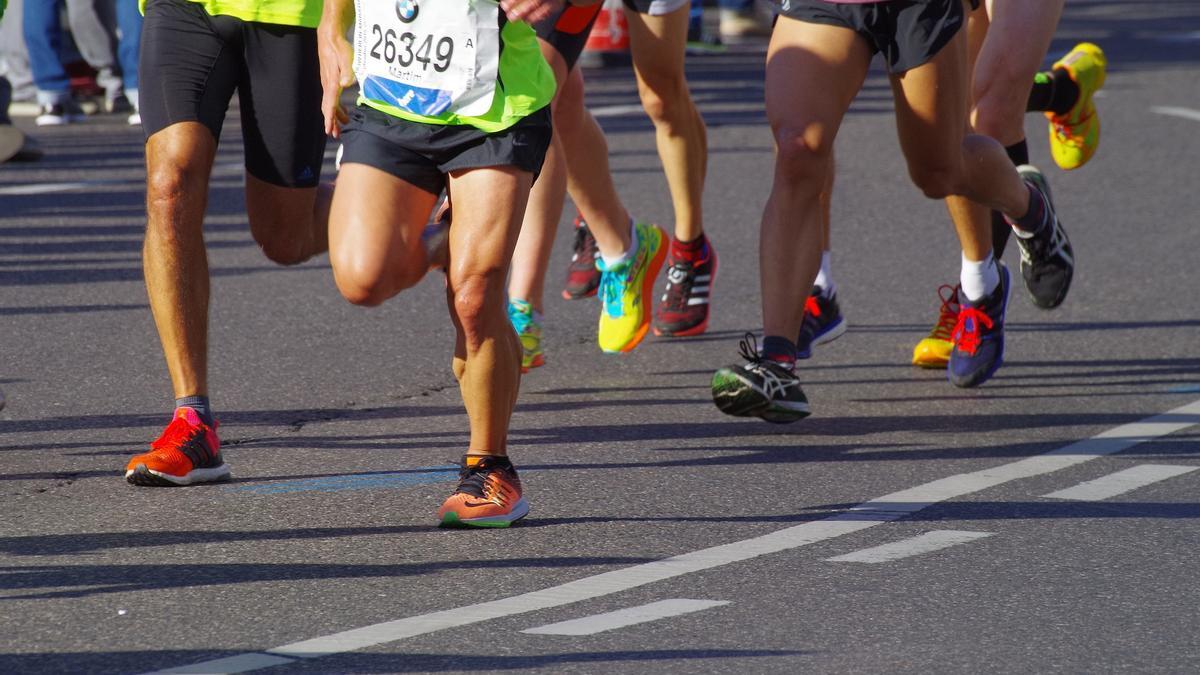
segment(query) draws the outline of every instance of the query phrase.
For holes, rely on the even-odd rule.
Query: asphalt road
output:
[[[1047,171],[1080,265],[1066,305],[1046,313],[1016,295],[1009,314],[1007,364],[978,390],[958,391],[941,374],[908,367],[910,349],[935,319],[937,287],[957,274],[958,251],[943,208],[912,189],[899,156],[885,80],[873,74],[840,133],[833,233],[835,273],[851,330],[801,366],[814,416],[788,427],[726,417],[711,404],[707,382],[714,368],[737,360],[737,338],[759,327],[757,225],[773,168],[770,136],[762,121],[762,45],[691,60],[692,86],[710,128],[706,223],[722,259],[710,332],[688,340],[650,339],[628,356],[606,357],[593,345],[597,302],[547,299],[547,365],[525,377],[510,442],[533,512],[520,526],[501,531],[443,531],[432,526],[467,438],[465,417],[449,368],[452,334],[436,277],[373,311],[351,306],[337,294],[324,258],[293,268],[274,267],[255,248],[244,221],[236,115],[226,124],[206,227],[213,275],[211,384],[234,481],[184,489],[138,489],[120,479],[125,460],[159,433],[170,412],[170,391],[140,277],[143,177],[139,133],[110,118],[37,133],[48,153],[41,164],[0,166],[0,384],[9,399],[0,421],[0,672],[126,673],[195,666],[198,673],[275,667],[276,672],[1119,672],[1200,672],[1200,620],[1195,572],[1200,546],[1200,237],[1200,5],[1194,2],[1071,1],[1052,52],[1059,55],[1084,37],[1104,46],[1112,64],[1101,104],[1104,142],[1090,165],[1070,174],[1052,168],[1041,118],[1029,117],[1031,154]],[[637,217],[670,225],[670,208],[648,121],[637,111],[629,71],[588,71],[591,103],[607,129],[619,191]],[[556,243],[554,292],[569,253],[569,236]]]

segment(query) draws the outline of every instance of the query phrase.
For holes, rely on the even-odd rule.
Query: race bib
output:
[[[499,5],[495,0],[355,0],[356,16],[354,69],[364,97],[416,114],[433,117],[447,113],[475,117],[482,116],[490,110],[494,98],[499,61],[500,39],[498,19]]]

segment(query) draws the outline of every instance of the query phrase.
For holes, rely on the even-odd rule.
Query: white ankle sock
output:
[[[983,261],[970,261],[963,252],[961,262],[960,284],[967,299],[973,302],[981,299],[993,291],[999,283],[999,272],[993,255],[989,252]]]
[[[832,279],[831,264],[831,254],[829,250],[822,253],[821,264],[817,277],[813,285],[820,288],[823,296],[827,298],[832,297],[836,291],[836,282]]]
[[[636,254],[638,246],[638,239],[636,227],[631,216],[630,219],[630,248],[619,256],[612,258],[605,256],[601,252],[601,258],[604,264],[605,269],[610,270],[632,258]]]

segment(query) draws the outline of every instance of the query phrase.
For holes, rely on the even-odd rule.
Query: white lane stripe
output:
[[[936,551],[990,536],[995,533],[948,530],[938,530],[929,532],[907,539],[861,550],[839,556],[825,559],[830,562],[883,563]]]
[[[204,662],[188,666],[184,666],[157,672],[177,674],[206,675],[243,672],[296,662],[295,659],[286,658],[262,653],[246,653],[228,657]]]
[[[598,118],[624,115],[643,112],[644,108],[641,104],[622,104],[620,105],[601,106],[589,108],[593,116]]]
[[[1152,106],[1149,111],[1163,115],[1172,116],[1195,121],[1200,121],[1200,110],[1173,106]]]
[[[1172,411],[1111,429],[1093,437],[1050,452],[989,469],[954,476],[865,502],[843,513],[821,520],[804,523],[754,538],[713,547],[587,577],[556,586],[511,597],[381,623],[277,647],[266,652],[287,657],[311,658],[362,649],[401,639],[609,595],[659,581],[812,544],[903,518],[931,505],[1007,482],[1062,470],[1200,424],[1200,399]],[[244,672],[252,668],[222,670],[227,673]]]
[[[730,604],[729,601],[695,600],[690,599],[669,599],[643,605],[546,625],[521,631],[530,634],[577,636],[583,636],[695,612],[714,607]]]
[[[35,195],[80,190],[93,187],[117,185],[145,186],[145,177],[135,177],[127,179],[96,179],[81,181],[46,183],[39,183],[23,185],[0,186],[0,196],[31,196]],[[240,162],[225,162],[213,166],[214,175],[233,168],[242,168],[244,164]]]
[[[1047,494],[1042,496],[1049,498],[1082,501],[1099,501],[1123,494],[1146,486],[1200,469],[1199,466],[1143,464],[1136,466],[1061,490]]]

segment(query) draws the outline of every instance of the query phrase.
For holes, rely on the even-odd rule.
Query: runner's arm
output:
[[[321,106],[324,117],[326,133],[336,138],[340,136],[340,125],[348,121],[347,113],[340,104],[340,96],[343,89],[354,83],[353,62],[353,47],[345,36],[355,20],[353,0],[325,0],[321,19],[317,31],[321,81],[323,93]]]

